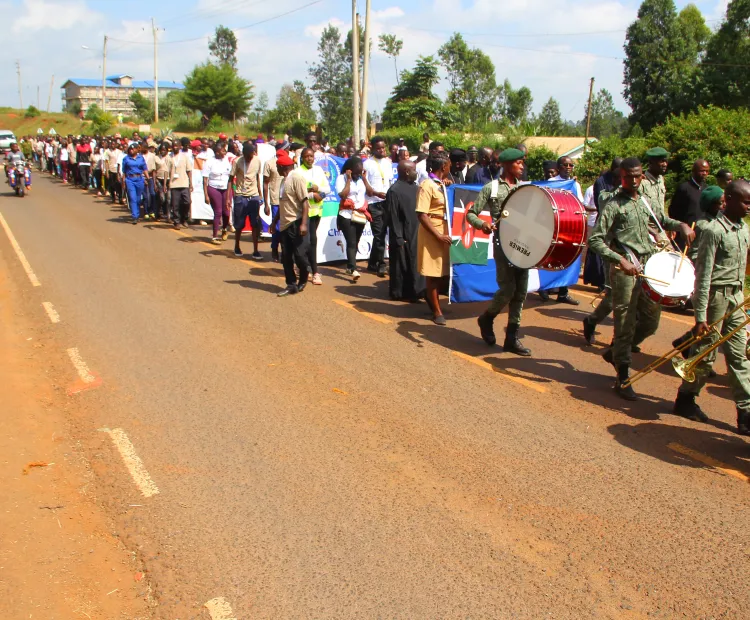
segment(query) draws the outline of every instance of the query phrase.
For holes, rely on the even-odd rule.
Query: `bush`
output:
[[[66,111],[73,116],[78,117],[80,113],[82,108],[80,102],[76,101],[70,105],[66,107]]]
[[[689,177],[695,159],[706,159],[711,166],[712,174],[723,168],[731,170],[736,177],[750,177],[750,111],[743,109],[727,110],[709,106],[690,113],[671,117],[663,124],[654,128],[644,138],[641,132],[631,130],[631,136],[626,138],[611,137],[594,144],[579,161],[576,172],[583,186],[590,185],[602,171],[609,167],[614,156],[636,156],[645,161],[645,150],[655,146],[663,146],[670,154],[669,170],[665,177],[668,194],[672,193],[678,184]],[[711,176],[708,183],[715,183],[715,177]]]
[[[92,120],[92,129],[94,133],[104,135],[116,124],[116,118],[111,113],[105,112],[99,112]]]
[[[24,116],[26,118],[34,118],[40,116],[41,113],[35,106],[31,105],[25,110]]]
[[[91,121],[95,120],[98,115],[100,115],[102,111],[97,104],[94,103],[89,106],[85,114],[85,120],[91,120]]]

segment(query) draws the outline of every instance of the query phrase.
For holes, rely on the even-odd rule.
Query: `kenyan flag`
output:
[[[453,239],[450,252],[451,264],[462,264],[486,265],[488,261],[489,243],[488,236],[481,231],[474,228],[466,219],[466,215],[473,204],[477,191],[457,188],[454,195],[454,204],[451,235]],[[488,214],[483,214],[482,219],[488,218]]]

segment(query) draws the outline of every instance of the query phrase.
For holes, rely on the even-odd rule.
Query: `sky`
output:
[[[19,106],[17,60],[20,64],[24,107],[33,104],[46,109],[52,75],[51,110],[61,110],[61,86],[67,78],[101,78],[103,37],[108,35],[107,74],[128,73],[136,79],[154,79],[152,17],[158,28],[159,80],[182,81],[193,66],[208,59],[208,40],[218,24],[234,29],[238,38],[238,70],[254,84],[256,95],[265,90],[272,107],[282,85],[298,79],[309,83],[308,64],[316,62],[318,36],[329,22],[341,28],[343,36],[351,26],[351,0],[70,0],[0,0],[0,21],[3,25],[4,51],[0,74],[0,105]],[[498,84],[507,78],[515,88],[526,85],[533,92],[535,112],[552,96],[557,99],[565,119],[581,120],[591,77],[595,77],[595,89],[606,88],[612,93],[617,107],[627,114],[629,110],[622,97],[622,61],[625,30],[635,18],[640,2],[628,0],[578,0],[574,2],[543,0],[407,0],[371,0],[371,56],[369,110],[381,112],[397,79],[393,61],[377,49],[378,34],[393,33],[403,40],[403,48],[397,60],[399,70],[413,67],[417,57],[434,54],[453,32],[460,32],[471,46],[480,48],[494,60]],[[717,28],[725,12],[727,0],[695,0],[711,28]],[[442,96],[447,87],[444,76],[435,91]],[[364,20],[365,0],[359,0],[358,9]],[[676,0],[678,10],[688,2]]]

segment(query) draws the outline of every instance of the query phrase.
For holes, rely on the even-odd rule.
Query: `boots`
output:
[[[737,409],[737,429],[738,434],[745,436],[750,436],[750,411],[744,411]]]
[[[634,401],[638,399],[637,395],[631,386],[624,387],[622,384],[629,379],[629,366],[625,364],[619,366],[617,381],[615,386],[615,390],[618,395],[624,399],[630,401]]]
[[[503,346],[504,352],[509,352],[526,357],[531,356],[531,350],[523,346],[518,337],[519,325],[508,325],[505,340]]]
[[[681,416],[694,421],[707,422],[708,418],[695,401],[696,395],[686,392],[678,391],[677,397],[674,404],[673,410],[673,414]]]
[[[482,339],[483,339],[488,346],[494,346],[496,343],[496,338],[493,327],[494,317],[486,312],[478,317],[477,321]]]
[[[591,322],[590,317],[586,317],[583,321],[583,334],[587,344],[592,344],[593,339],[595,332],[596,326],[597,325]]]

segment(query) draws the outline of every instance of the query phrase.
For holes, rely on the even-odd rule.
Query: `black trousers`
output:
[[[165,219],[169,219],[169,209],[167,205],[167,201],[169,196],[163,189],[161,182],[161,180],[157,179],[155,189],[155,217],[160,219],[163,215]]]
[[[368,263],[369,269],[376,269],[382,264],[384,264],[384,259],[386,244],[386,238],[388,225],[387,218],[386,204],[384,200],[377,203],[372,203],[367,207],[372,217],[371,228],[373,238],[372,247]]]
[[[353,223],[351,219],[345,218],[338,214],[337,219],[337,227],[343,234],[346,244],[347,268],[351,270],[356,269],[356,261],[358,245],[364,229],[365,225]]]
[[[110,194],[113,201],[117,200],[118,201],[122,200],[122,186],[116,172],[108,172],[108,183]]]
[[[294,285],[302,285],[307,283],[309,275],[308,253],[309,247],[308,235],[300,235],[300,228],[302,220],[298,219],[286,228],[281,231],[281,241],[283,254],[282,261],[287,286]],[[299,271],[299,278],[298,280],[294,270],[295,262]]]
[[[171,203],[172,221],[175,222],[186,223],[189,219],[191,203],[191,196],[189,188],[173,188],[171,191]]]
[[[89,181],[90,165],[83,165],[79,164],[78,167],[80,178],[81,185],[84,189],[88,189]]]
[[[318,272],[317,257],[317,230],[321,220],[321,216],[309,217],[308,230],[308,234],[309,240],[307,257],[311,272],[314,274]]]

